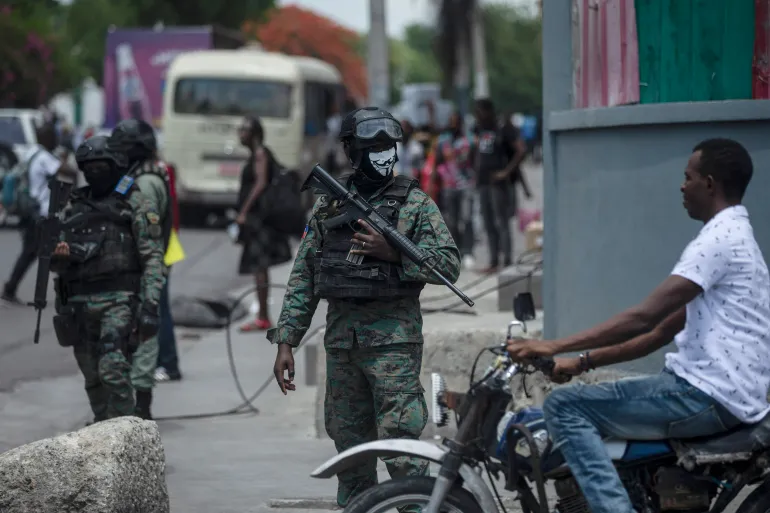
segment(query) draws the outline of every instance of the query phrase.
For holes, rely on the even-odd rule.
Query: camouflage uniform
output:
[[[163,249],[162,234],[158,226],[160,218],[150,201],[136,190],[132,190],[127,201],[132,209],[131,229],[142,268],[139,294],[123,291],[96,293],[62,298],[61,290],[57,290],[57,313],[62,313],[61,306],[63,300],[74,315],[77,333],[73,333],[75,340],[73,347],[76,360],[85,380],[85,387],[96,421],[134,414],[135,403],[133,386],[130,380],[129,341],[135,328],[137,309],[140,304],[158,305],[166,271],[163,265]],[[68,265],[66,261],[52,263],[54,270],[64,277]],[[71,205],[62,213],[66,223]]]
[[[139,171],[136,183],[140,191],[151,203],[155,211],[161,213],[161,224],[165,224],[170,214],[168,210],[170,201],[167,192],[167,186],[160,174],[166,171],[155,162],[150,160],[143,163],[141,167],[151,167],[153,170]],[[155,383],[154,376],[157,365],[159,348],[157,335],[156,335],[140,343],[133,356],[131,371],[131,381],[136,391],[152,389]],[[164,240],[164,250],[167,241]]]
[[[418,296],[391,300],[377,300],[364,304],[339,300],[329,300],[325,338],[327,373],[325,404],[325,429],[339,452],[374,439],[419,438],[427,422],[427,407],[420,379],[422,356],[422,318]],[[313,257],[322,244],[323,234],[319,221],[331,216],[326,198],[321,197],[316,204],[306,233],[301,242],[289,280],[277,328],[268,331],[268,339],[277,344],[284,343],[296,347],[308,329],[319,300],[313,289],[314,283]],[[435,203],[422,191],[416,188],[411,190],[399,213],[397,229],[436,258],[438,270],[454,283],[460,271],[460,254]],[[376,459],[339,474],[338,503],[343,506],[354,496],[377,483]],[[400,457],[383,458],[391,477],[428,474],[428,462]],[[404,256],[400,270],[402,277],[434,284],[439,282]],[[368,200],[375,209],[383,203],[382,188]]]

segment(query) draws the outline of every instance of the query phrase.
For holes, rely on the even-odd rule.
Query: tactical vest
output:
[[[418,297],[425,285],[423,281],[404,281],[400,279],[399,272],[403,267],[398,263],[386,262],[366,255],[359,265],[346,261],[352,245],[351,241],[354,231],[348,223],[330,230],[323,229],[323,240],[321,248],[317,250],[314,261],[314,291],[317,296],[326,299],[349,300],[356,302],[380,299],[393,299],[405,297]],[[416,181],[408,177],[401,175],[395,177],[394,182],[382,193],[383,201],[375,210],[393,225],[397,226],[400,210],[412,189],[417,186]]]
[[[165,184],[166,194],[166,210],[162,215],[162,229],[164,249],[168,249],[168,244],[173,226],[173,210],[171,190],[169,176],[165,167],[152,160],[146,160],[138,165],[130,171],[129,175],[135,179],[146,174],[153,174],[161,178]]]
[[[130,190],[123,194],[114,191],[104,199],[95,200],[88,197],[87,187],[73,193],[69,210],[61,226],[70,249],[70,264],[65,272],[60,275],[60,286],[65,297],[120,291],[139,292],[142,269],[132,228],[133,218],[133,209],[128,200],[133,191],[138,190],[132,185]]]

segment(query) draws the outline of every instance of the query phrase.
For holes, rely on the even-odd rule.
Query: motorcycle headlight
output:
[[[449,419],[449,409],[444,401],[443,396],[447,389],[445,380],[439,373],[432,373],[431,376],[432,385],[431,396],[431,410],[432,422],[439,427],[447,426]]]
[[[533,438],[539,455],[542,457],[547,447],[549,438],[547,430],[541,429],[532,433]],[[517,443],[515,452],[519,455],[525,458],[531,457],[531,450],[528,441],[522,436]]]

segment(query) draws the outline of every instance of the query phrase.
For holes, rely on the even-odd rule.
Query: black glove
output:
[[[151,338],[158,333],[160,325],[160,319],[158,313],[158,305],[145,304],[139,309],[138,324],[138,330],[139,338],[142,342]]]

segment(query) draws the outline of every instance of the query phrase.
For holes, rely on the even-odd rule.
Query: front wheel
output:
[[[427,506],[435,483],[435,478],[418,476],[393,479],[379,484],[365,491],[353,499],[344,510],[344,513],[390,513],[396,510],[403,511],[420,511],[419,507]],[[441,509],[441,513],[482,513],[482,510],[471,493],[462,488],[458,487],[453,489],[445,499]]]

